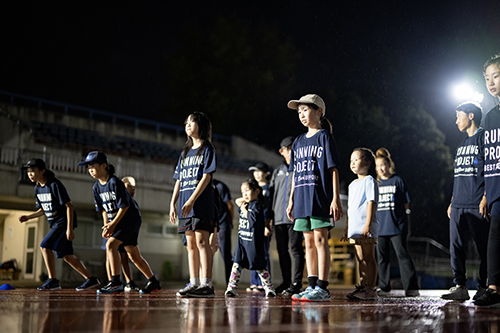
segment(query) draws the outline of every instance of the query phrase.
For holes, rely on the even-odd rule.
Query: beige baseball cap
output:
[[[299,103],[300,104],[314,104],[323,110],[323,116],[325,116],[326,110],[326,106],[322,98],[319,96],[315,94],[308,94],[303,96],[298,100],[290,100],[287,105],[288,105],[288,108],[296,110]]]
[[[128,183],[133,187],[137,186],[136,185],[136,182],[134,178],[130,176],[128,176],[123,178],[122,177],[122,182],[124,183]]]

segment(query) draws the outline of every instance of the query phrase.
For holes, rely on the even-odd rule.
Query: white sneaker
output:
[[[198,286],[193,285],[190,283],[183,288],[184,289],[179,290],[176,294],[176,296],[183,297],[187,296],[187,293],[194,290],[198,288]]]
[[[468,289],[464,286],[458,286],[458,285],[449,289],[449,293],[441,295],[441,298],[449,300],[466,300],[470,299],[469,292],[468,294]]]
[[[264,287],[265,291],[265,294],[266,298],[271,297],[276,297],[276,293],[273,287]]]
[[[238,289],[230,286],[228,286],[226,291],[225,293],[225,297],[236,297],[240,294],[238,294]]]

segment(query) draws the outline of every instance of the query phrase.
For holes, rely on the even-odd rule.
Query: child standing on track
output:
[[[84,161],[80,162],[80,166],[87,166],[90,175],[97,180],[93,187],[93,191],[96,210],[102,213],[103,221],[102,236],[108,239],[106,246],[107,258],[110,262],[111,272],[111,281],[97,292],[103,294],[120,293],[124,291],[124,286],[120,279],[120,256],[117,248],[122,244],[130,259],[149,281],[140,293],[150,293],[161,289],[160,284],[151,270],[148,263],[141,255],[137,242],[140,228],[142,221],[139,209],[127,190],[123,182],[114,175],[116,169],[109,162],[105,154],[97,151],[92,151],[87,156]]]
[[[38,291],[48,291],[61,289],[59,281],[56,277],[55,260],[53,251],[56,251],[57,258],[62,258],[74,269],[87,279],[82,285],[75,289],[78,291],[99,287],[100,283],[73,254],[72,240],[74,239],[74,230],[77,226],[76,214],[73,205],[63,184],[57,179],[52,171],[47,170],[45,162],[40,159],[34,158],[21,168],[27,170],[27,174],[30,180],[36,184],[35,189],[36,203],[37,211],[30,215],[19,217],[19,221],[22,223],[34,218],[40,217],[46,215],[51,229],[40,244],[41,249],[48,272],[49,278],[42,286],[38,287]]]
[[[325,116],[325,103],[318,95],[310,94],[302,97],[298,100],[291,100],[288,104],[288,108],[297,110],[300,121],[308,129],[307,133],[301,135],[293,142],[290,164],[290,168],[294,173],[289,203],[287,209],[288,218],[294,222],[294,230],[303,232],[306,248],[306,262],[309,286],[302,293],[292,295],[292,299],[306,301],[330,301],[331,297],[327,288],[330,268],[330,252],[328,242],[329,231],[332,227],[331,218],[338,221],[343,214],[340,200],[337,150],[330,123]]]
[[[348,217],[342,240],[347,241],[350,237],[350,242],[355,244],[356,257],[359,263],[360,286],[356,286],[355,290],[346,296],[351,299],[372,300],[379,299],[375,287],[377,275],[377,264],[375,258],[375,244],[377,243],[378,231],[378,222],[376,218],[377,204],[379,196],[375,163],[375,159],[372,151],[366,148],[356,148],[351,155],[350,164],[351,171],[359,177],[349,185],[348,194]]]
[[[484,122],[484,137],[485,153],[484,170],[485,192],[487,203],[491,218],[488,240],[487,257],[488,287],[484,294],[475,301],[475,305],[482,306],[493,306],[497,307],[500,303],[500,214],[500,175],[498,164],[500,161],[500,142],[499,138],[500,128],[500,106],[496,105],[486,114]],[[484,68],[484,77],[486,82],[486,86],[491,95],[496,98],[500,97],[500,54],[498,54],[485,63]]]
[[[419,291],[417,277],[414,264],[407,249],[408,221],[407,217],[410,212],[409,205],[410,199],[407,187],[403,179],[399,175],[395,174],[395,167],[390,154],[386,148],[379,148],[376,153],[376,168],[379,184],[379,201],[377,207],[377,219],[380,224],[378,239],[378,266],[379,288],[378,295],[388,294],[391,290],[390,279],[390,263],[391,243],[396,254],[399,264],[403,286],[405,291],[405,295],[410,297],[419,296]]]
[[[190,283],[184,288],[177,292],[177,296],[198,297],[214,297],[215,293],[212,284],[212,269],[213,257],[209,239],[214,230],[215,224],[215,207],[212,183],[213,175],[216,169],[216,161],[214,148],[211,142],[211,134],[212,128],[210,120],[206,114],[200,112],[196,112],[188,116],[185,122],[185,130],[188,138],[184,149],[178,161],[174,176],[176,180],[170,206],[170,221],[174,224],[179,214],[178,227],[178,233],[185,234],[187,244],[190,279]],[[200,266],[202,273],[202,279],[200,282]]]
[[[255,179],[249,179],[241,185],[242,197],[235,200],[236,204],[240,209],[240,218],[237,243],[233,260],[234,262],[227,289],[225,293],[226,297],[234,297],[238,295],[238,285],[241,274],[243,268],[256,270],[261,280],[265,291],[266,297],[274,297],[276,294],[270,280],[270,273],[266,270],[267,258],[267,249],[265,245],[264,233],[265,223],[264,211],[262,204],[264,199],[261,188]]]

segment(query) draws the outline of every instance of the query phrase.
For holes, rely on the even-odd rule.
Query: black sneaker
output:
[[[199,287],[191,291],[187,292],[186,296],[188,297],[197,298],[211,298],[215,297],[215,295],[214,288],[207,285],[200,285]]]
[[[283,295],[290,296],[296,294],[300,294],[298,293],[302,292],[302,286],[300,282],[295,282],[287,289],[282,292]]]
[[[58,279],[48,279],[43,285],[37,288],[38,291],[50,291],[57,290],[61,289],[61,287]]]
[[[97,290],[97,293],[100,294],[116,294],[121,293],[124,291],[124,287],[123,283],[120,282],[119,284],[113,284],[113,282],[109,282],[106,286]]]
[[[496,291],[489,288],[488,288],[481,297],[474,301],[475,306],[496,307],[500,307],[500,294],[496,292]]]
[[[131,282],[127,282],[124,288],[125,293],[126,292],[135,291],[139,291],[140,289],[135,283],[134,281],[129,281]]]
[[[161,286],[158,280],[157,280],[153,282],[151,281],[149,281],[145,287],[141,290],[140,291],[141,294],[149,294],[152,292],[158,291],[161,290]]]
[[[81,291],[94,288],[97,288],[100,284],[99,280],[95,277],[91,277],[91,278],[86,280],[82,285],[76,288],[77,291]]]
[[[275,288],[276,295],[277,294],[281,294],[291,285],[289,284],[282,283],[282,284]]]

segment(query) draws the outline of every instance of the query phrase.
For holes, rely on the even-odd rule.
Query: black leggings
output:
[[[488,285],[500,286],[500,215],[491,216],[490,227],[488,242],[488,250],[487,254],[488,262]]]

